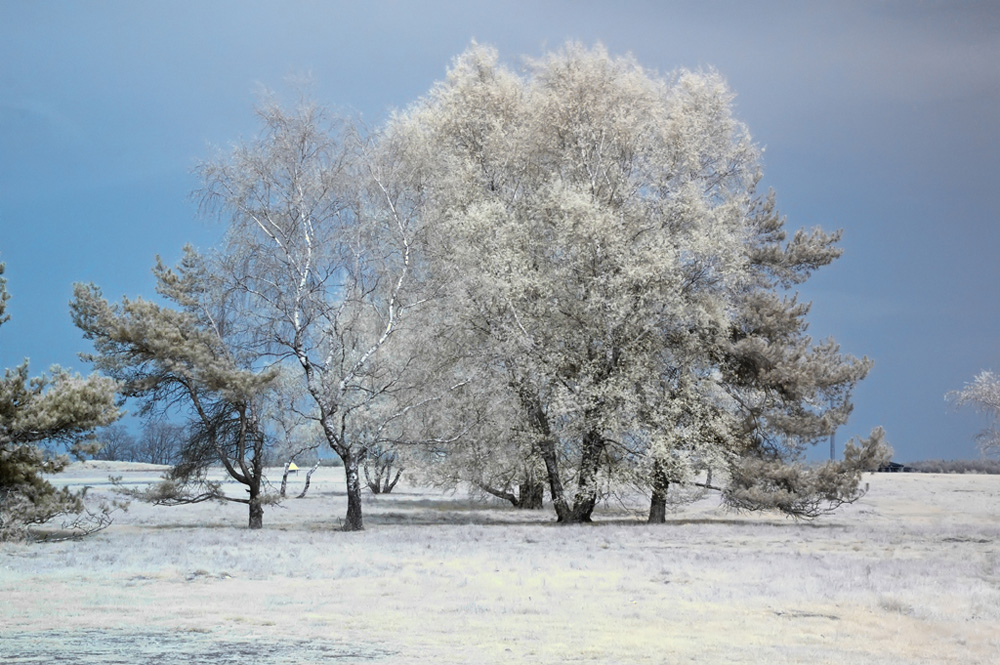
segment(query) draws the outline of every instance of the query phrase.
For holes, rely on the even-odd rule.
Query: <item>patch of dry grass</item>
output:
[[[1000,655],[1000,549],[1000,476],[872,475],[870,494],[861,502],[822,522],[798,523],[770,515],[736,516],[723,512],[711,496],[676,513],[667,525],[642,525],[628,509],[605,510],[594,526],[556,526],[551,512],[525,512],[413,488],[366,500],[367,531],[350,535],[336,531],[345,503],[340,469],[320,469],[309,497],[266,509],[264,531],[245,530],[246,508],[235,504],[158,508],[136,504],[109,529],[81,542],[0,546],[0,651],[10,663],[34,663],[61,652],[82,663],[116,662],[114,654],[161,662],[229,663],[227,654],[243,654],[239,662],[536,663],[995,663]],[[64,481],[85,480],[94,478],[93,469],[76,469]]]

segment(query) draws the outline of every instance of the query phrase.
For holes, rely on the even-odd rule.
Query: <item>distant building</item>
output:
[[[888,462],[878,468],[878,472],[885,473],[907,472],[911,472],[913,469],[902,464],[892,462]]]

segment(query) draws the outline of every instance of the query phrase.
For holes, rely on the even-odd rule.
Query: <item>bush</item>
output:
[[[927,460],[905,464],[909,470],[922,473],[971,474],[1000,474],[1000,460],[986,459],[978,459],[974,460]]]

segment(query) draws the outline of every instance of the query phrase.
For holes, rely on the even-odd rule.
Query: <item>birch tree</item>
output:
[[[422,215],[434,234],[436,269],[453,288],[454,321],[472,334],[480,364],[516,403],[545,467],[549,491],[560,522],[589,521],[599,497],[627,478],[640,478],[658,502],[671,482],[687,482],[704,465],[736,468],[748,456],[791,453],[768,444],[794,434],[796,450],[847,418],[850,388],[867,372],[868,362],[839,354],[833,342],[814,345],[803,333],[805,308],[777,293],[836,257],[836,235],[817,231],[785,240],[782,224],[756,190],[761,175],[760,152],[732,111],[733,96],[719,73],[680,71],[663,78],[643,69],[633,59],[571,44],[516,71],[501,65],[494,49],[475,45],[456,59],[446,78],[423,99],[391,121],[388,133],[405,137],[408,157],[422,175]],[[819,399],[834,396],[833,407]]]
[[[391,432],[399,414],[398,396],[414,394],[406,377],[409,361],[391,353],[395,338],[403,334],[411,310],[421,301],[414,289],[414,272],[419,270],[420,227],[414,215],[413,189],[403,186],[407,180],[388,143],[380,144],[343,121],[332,119],[318,106],[305,101],[289,112],[270,100],[258,107],[262,133],[199,167],[204,186],[200,193],[203,208],[228,222],[227,240],[218,265],[219,278],[245,298],[240,317],[258,353],[270,363],[296,368],[311,404],[308,417],[318,424],[326,443],[344,462],[347,491],[346,531],[363,529],[359,467],[371,447],[396,437]]]

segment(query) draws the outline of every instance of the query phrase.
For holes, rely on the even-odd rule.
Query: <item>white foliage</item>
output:
[[[761,174],[758,149],[732,111],[733,95],[718,72],[681,70],[665,77],[646,71],[632,59],[573,44],[513,71],[500,63],[496,50],[475,44],[455,60],[447,76],[421,101],[392,119],[386,133],[400,146],[422,193],[421,211],[436,258],[433,271],[448,288],[448,322],[469,332],[478,367],[493,374],[492,383],[509,392],[523,426],[535,432],[533,453],[545,460],[555,504],[572,494],[584,520],[601,484],[646,478],[657,468],[673,483],[688,480],[706,465],[727,465],[763,442],[788,439],[807,444],[847,419],[850,387],[867,372],[870,363],[842,356],[832,342],[815,345],[804,334],[806,308],[775,295],[775,290],[799,282],[838,255],[837,234],[799,233],[787,244],[781,221],[755,190]]]
[[[1000,377],[989,371],[984,371],[979,374],[960,391],[954,391],[945,396],[959,406],[970,406],[979,412],[987,414],[990,418],[990,425],[978,434],[977,438],[983,454],[993,454],[1000,453],[1000,428],[997,423],[1000,418]]]

